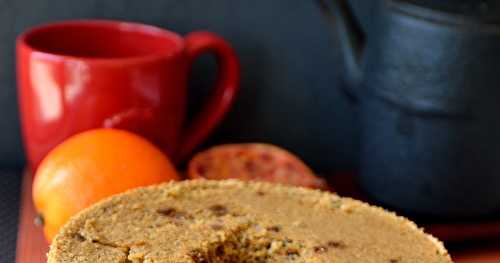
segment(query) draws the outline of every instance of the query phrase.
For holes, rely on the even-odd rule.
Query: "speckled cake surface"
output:
[[[395,263],[447,263],[452,261],[441,243],[421,230],[413,223],[394,214],[358,201],[319,191],[261,183],[242,182],[233,180],[223,181],[194,180],[167,184],[137,189],[105,200],[83,211],[69,221],[53,241],[48,257],[48,263],[112,262],[133,263],[174,262],[178,263],[261,262],[328,262],[333,263],[372,262]]]

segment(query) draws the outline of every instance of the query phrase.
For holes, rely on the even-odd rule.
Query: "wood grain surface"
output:
[[[32,200],[31,192],[32,178],[31,174],[26,171],[23,175],[22,191],[21,192],[20,219],[18,231],[16,259],[16,263],[41,263],[46,262],[46,254],[48,250],[48,244],[44,238],[42,230],[40,227],[35,226],[34,221],[36,214]]]
[[[48,250],[48,245],[43,236],[41,228],[34,225],[34,219],[36,215],[32,201],[31,192],[32,176],[26,173],[23,179],[20,217],[17,247],[16,263],[42,263],[46,262],[46,254]],[[477,246],[473,248],[463,248],[451,251],[455,263],[500,263],[500,242]]]

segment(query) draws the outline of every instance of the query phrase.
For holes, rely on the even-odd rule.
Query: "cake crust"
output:
[[[258,182],[192,180],[165,184],[137,189],[106,199],[74,216],[62,229],[52,243],[48,257],[48,263],[67,263],[102,262],[133,263],[174,262],[178,263],[221,262],[333,262],[345,263],[352,262],[415,263],[419,262],[438,263],[451,263],[451,259],[441,242],[425,233],[409,220],[382,209],[351,199],[320,191]]]

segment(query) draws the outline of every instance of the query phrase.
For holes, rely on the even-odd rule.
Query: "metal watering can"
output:
[[[483,216],[500,211],[500,1],[470,1],[378,0],[368,28],[363,28],[352,12],[350,4],[345,0],[320,0],[323,12],[331,21],[343,56],[342,69],[348,93],[355,97],[360,107],[362,126],[359,182],[366,193],[383,204],[408,213],[446,218],[465,218]]]

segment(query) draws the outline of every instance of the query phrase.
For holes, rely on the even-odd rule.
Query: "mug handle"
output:
[[[194,149],[207,138],[228,111],[235,99],[235,96],[239,88],[240,76],[240,64],[235,52],[227,42],[214,33],[202,31],[189,33],[185,38],[185,50],[188,60],[188,66],[191,67],[197,57],[205,53],[210,53],[215,55],[219,70],[214,90],[201,110],[193,119],[184,131],[175,159],[176,163],[185,160]]]

